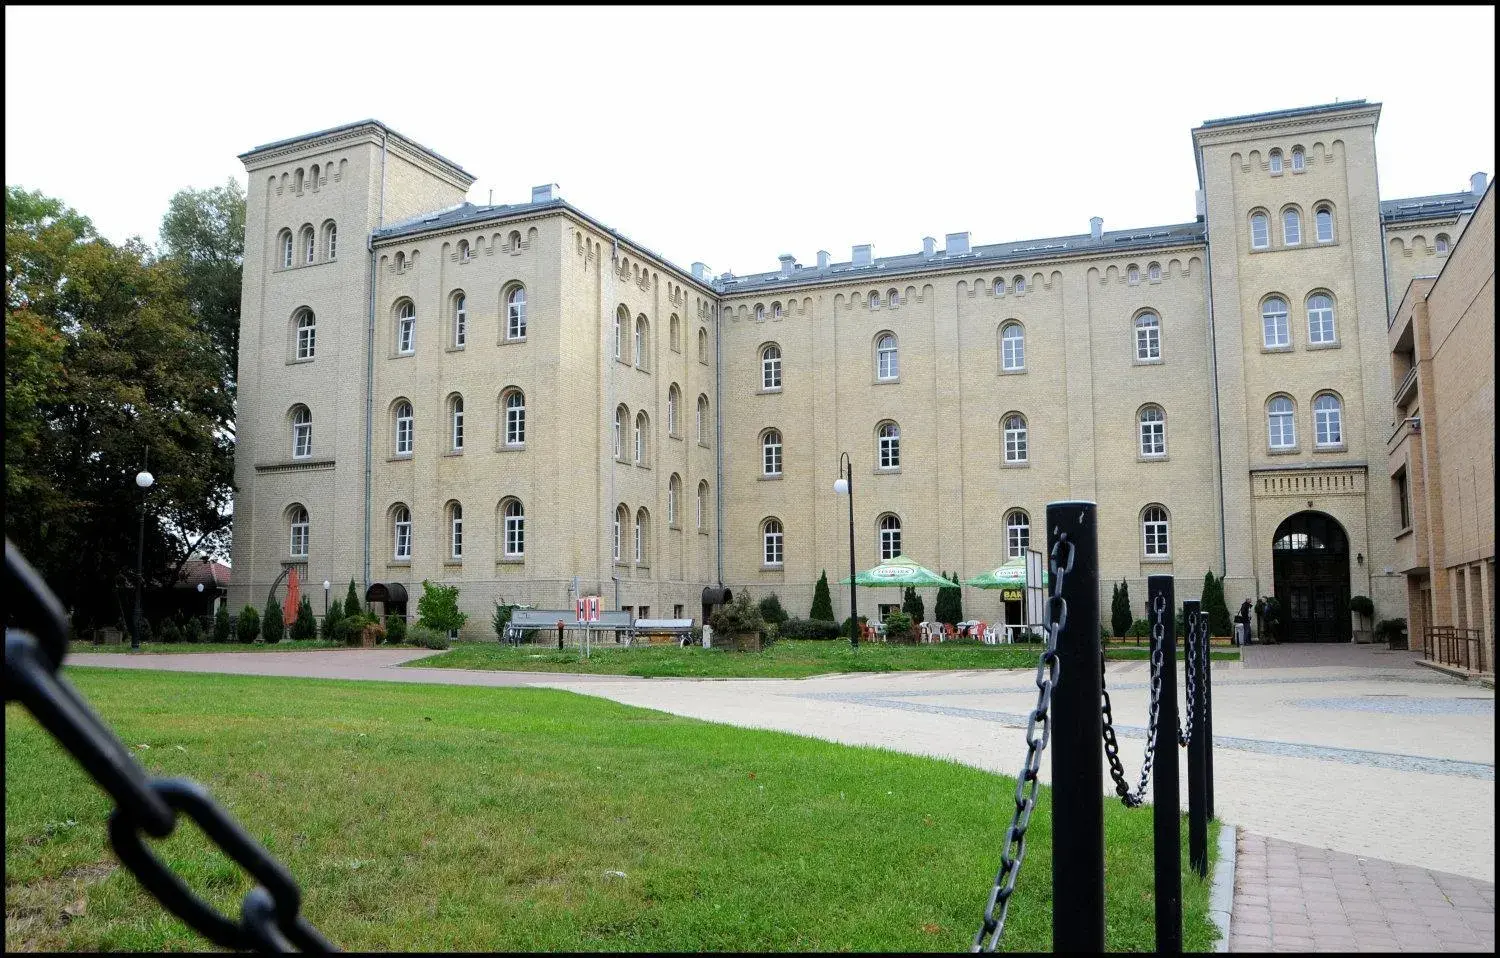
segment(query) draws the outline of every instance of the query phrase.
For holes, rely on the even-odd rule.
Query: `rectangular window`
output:
[[[1145,555],[1153,557],[1164,557],[1168,555],[1167,523],[1163,521],[1147,521],[1145,525]]]
[[[462,531],[463,519],[454,519],[452,522],[452,557],[455,559],[461,559],[463,555],[463,533]]]
[[[505,519],[505,552],[508,557],[519,557],[524,555],[524,519],[519,516],[508,515]]]
[[[783,565],[783,545],[782,532],[778,530],[768,530],[765,535],[765,565]]]
[[[294,426],[294,458],[305,458],[311,456],[311,423],[299,423]]]
[[[396,523],[396,541],[395,558],[400,559],[411,559],[411,526],[409,521]]]
[[[414,352],[414,319],[402,319],[399,326],[398,351],[404,354]]]
[[[1408,480],[1406,469],[1402,468],[1394,477],[1400,520],[1400,528],[1405,529],[1411,526]]]
[[[1263,323],[1264,345],[1268,348],[1284,347],[1289,345],[1289,334],[1288,315],[1284,308],[1278,311],[1268,310],[1263,314]]]
[[[453,451],[462,451],[464,447],[464,412],[460,409],[455,412],[453,418]]]
[[[290,550],[292,557],[305,558],[309,555],[308,542],[308,525],[304,523],[297,523],[292,526],[291,533],[291,546]]]
[[[1141,423],[1141,451],[1143,456],[1159,456],[1165,454],[1164,423],[1159,421],[1148,421]]]

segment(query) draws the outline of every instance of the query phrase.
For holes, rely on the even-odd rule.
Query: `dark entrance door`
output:
[[[1280,642],[1345,642],[1350,641],[1348,543],[1342,526],[1331,517],[1320,512],[1304,511],[1287,518],[1277,529],[1273,543],[1274,590],[1283,611]]]

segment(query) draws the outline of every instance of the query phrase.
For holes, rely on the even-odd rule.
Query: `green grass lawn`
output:
[[[305,889],[304,912],[333,942],[349,950],[965,950],[979,922],[1013,803],[1013,781],[954,763],[692,720],[555,690],[432,686],[74,668],[69,676],[153,773],[200,780],[287,866]],[[208,944],[156,905],[114,861],[104,838],[108,800],[21,708],[6,706],[6,949],[201,950]],[[1150,812],[1106,801],[1108,945],[1113,950],[1150,950],[1154,944]],[[1050,948],[1050,800],[1043,789],[1003,944],[1014,951]],[[249,881],[192,827],[181,827],[155,851],[210,901],[235,915]],[[1215,934],[1206,916],[1208,887],[1188,871],[1183,837],[1184,943],[1189,950],[1208,950]],[[996,747],[1023,749],[1020,730],[996,731]]]
[[[342,642],[317,640],[286,640],[273,644],[266,644],[258,640],[253,643],[230,642],[226,643],[207,642],[199,643],[166,643],[155,641],[143,642],[139,650],[132,650],[128,641],[116,644],[95,644],[91,642],[75,641],[69,643],[69,653],[130,653],[134,651],[138,654],[175,654],[209,652],[264,652],[310,650],[329,650],[351,648]],[[417,648],[406,644],[388,645],[382,644],[377,648]]]
[[[411,666],[487,670],[535,671],[630,675],[646,677],[717,677],[798,678],[828,673],[1035,668],[1040,654],[1040,645],[988,645],[956,642],[914,645],[863,643],[856,653],[846,641],[781,640],[758,653],[666,645],[626,648],[596,646],[585,660],[575,648],[559,650],[545,644],[513,646],[493,642],[457,644],[447,652],[406,663]],[[1145,649],[1108,649],[1107,659],[1149,658]],[[1226,657],[1216,650],[1214,658]]]

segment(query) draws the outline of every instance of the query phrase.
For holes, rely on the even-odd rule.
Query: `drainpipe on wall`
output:
[[[716,481],[715,506],[716,523],[715,536],[716,579],[718,587],[723,588],[723,508],[722,407],[721,399],[722,365],[721,333],[722,325],[722,306],[716,303],[713,310],[715,325],[714,337],[715,347],[715,467]]]
[[[367,236],[367,251],[370,258],[366,350],[365,445],[364,482],[363,587],[368,590],[371,580],[372,467],[373,427],[373,390],[375,311],[376,259],[374,251],[373,232]],[[383,226],[383,214],[386,174],[386,136],[382,132],[382,149],[377,229]]]
[[[1216,502],[1218,509],[1221,576],[1227,573],[1227,552],[1222,453],[1222,436],[1219,389],[1217,372],[1218,368],[1214,306],[1212,295],[1211,241],[1208,219],[1208,202],[1205,188],[1204,198],[1205,256],[1205,281],[1207,289],[1208,323],[1210,342],[1211,408],[1215,447]],[[1199,151],[1199,170],[1203,170],[1202,151],[1200,147]]]

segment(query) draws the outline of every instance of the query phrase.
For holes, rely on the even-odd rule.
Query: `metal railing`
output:
[[[1429,627],[1424,631],[1422,648],[1423,656],[1431,661],[1476,672],[1485,672],[1483,636],[1481,630],[1440,626]]]

